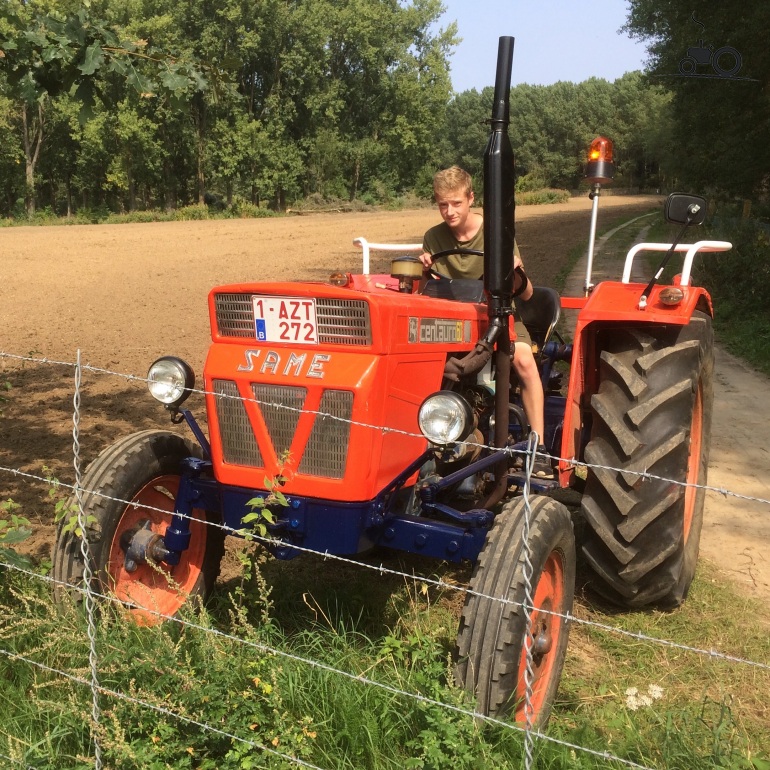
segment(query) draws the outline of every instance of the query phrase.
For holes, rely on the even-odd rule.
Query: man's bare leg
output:
[[[523,342],[516,342],[513,363],[513,367],[519,379],[523,406],[532,430],[538,434],[540,444],[544,439],[544,395],[539,372],[530,346]]]

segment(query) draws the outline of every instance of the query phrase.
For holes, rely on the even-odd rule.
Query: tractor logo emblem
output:
[[[742,66],[742,56],[733,46],[721,46],[716,51],[712,45],[705,46],[703,36],[698,41],[698,45],[689,47],[685,56],[679,61],[679,72],[688,77],[718,78],[740,80],[753,80],[752,78],[736,77]],[[701,26],[701,36],[705,30],[705,25],[696,19],[693,12],[691,16],[693,22]],[[710,65],[713,69],[715,74],[697,70],[699,67],[704,68]]]
[[[244,352],[246,361],[237,367],[237,372],[252,372],[256,370],[259,363],[259,374],[265,374],[314,378],[323,379],[325,375],[325,365],[332,359],[330,354],[314,354],[311,358],[307,352],[299,353],[280,351],[267,350],[263,357],[260,349],[248,349]]]
[[[461,343],[468,343],[471,339],[471,326],[470,321],[437,318],[421,319],[410,316],[408,340],[410,344],[418,342],[432,344]]]

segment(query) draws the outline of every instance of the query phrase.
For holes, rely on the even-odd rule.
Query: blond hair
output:
[[[466,197],[470,197],[473,192],[472,178],[466,171],[456,165],[438,172],[434,175],[433,182],[434,198],[445,197],[454,192],[461,191]]]

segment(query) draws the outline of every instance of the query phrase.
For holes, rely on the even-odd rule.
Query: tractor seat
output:
[[[543,349],[554,332],[555,327],[559,320],[561,307],[559,294],[553,288],[536,286],[533,290],[533,296],[527,301],[517,300],[516,305],[516,310],[519,317],[527,328],[533,343],[533,352],[538,363],[539,363]]]

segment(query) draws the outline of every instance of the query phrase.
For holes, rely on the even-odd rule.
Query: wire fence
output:
[[[404,571],[291,544],[292,551],[308,553],[354,568],[396,577],[446,592],[478,597],[522,609],[528,626],[523,643],[525,654],[524,723],[512,723],[469,708],[395,686],[362,673],[335,666],[264,643],[205,626],[186,617],[172,616],[144,606],[142,611],[182,628],[192,629],[268,655],[423,704],[522,735],[524,748],[522,766],[529,770],[535,766],[535,741],[552,744],[625,767],[645,768],[649,765],[555,737],[535,728],[532,684],[534,635],[530,620],[533,612],[562,619],[566,623],[592,628],[628,641],[640,642],[763,671],[770,671],[770,662],[746,658],[711,647],[697,647],[625,629],[618,625],[578,617],[568,612],[563,614],[535,604],[533,596],[533,571],[529,550],[529,533],[532,511],[530,482],[537,441],[525,451],[524,511],[525,597],[523,602],[475,591],[468,585]],[[79,350],[75,363],[0,352],[0,359],[73,368],[72,439],[73,484],[8,465],[0,465],[0,474],[41,482],[55,489],[68,489],[76,503],[76,512],[84,574],[80,585],[71,585],[23,567],[0,560],[0,566],[10,572],[82,595],[86,618],[88,643],[88,676],[77,675],[66,668],[37,660],[31,652],[26,654],[0,647],[0,656],[51,674],[91,691],[90,730],[91,755],[88,761],[98,770],[104,767],[102,752],[106,731],[102,718],[105,698],[125,701],[243,745],[295,766],[320,768],[298,755],[228,731],[218,726],[108,686],[99,680],[103,668],[99,648],[99,606],[113,605],[126,609],[140,609],[129,599],[119,598],[95,587],[101,583],[93,577],[94,558],[88,536],[90,524],[84,510],[84,494],[168,516],[168,509],[111,496],[100,490],[83,486],[80,451],[82,373],[86,372],[142,383],[146,378],[81,364]],[[591,465],[567,458],[572,465],[634,474],[642,480],[661,479],[672,485],[696,486],[650,474],[645,468],[636,471]],[[740,500],[770,505],[770,500],[705,485],[704,490]],[[252,531],[248,537],[267,546],[286,546],[284,541]],[[394,432],[422,438],[419,434],[363,423],[348,422],[381,433]],[[235,529],[217,521],[200,522],[228,534],[243,535],[243,529]],[[253,402],[279,409],[306,411],[254,398]],[[15,766],[34,767],[21,759],[0,754]],[[196,390],[200,394],[222,398],[234,398],[225,394]],[[315,414],[335,421],[343,418],[317,410]]]

